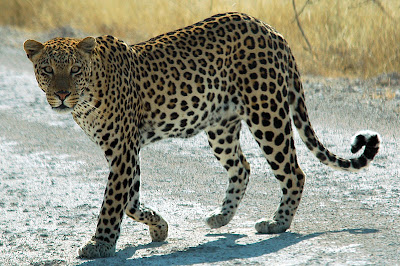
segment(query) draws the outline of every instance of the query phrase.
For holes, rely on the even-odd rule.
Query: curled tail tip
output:
[[[369,159],[371,159],[377,154],[381,140],[379,133],[373,131],[365,130],[366,131],[361,131],[355,134],[352,141],[351,148],[351,152],[354,153],[358,152],[361,148],[365,146],[366,148],[364,152],[364,155]]]

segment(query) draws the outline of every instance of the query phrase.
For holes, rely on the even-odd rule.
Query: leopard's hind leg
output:
[[[296,150],[295,149],[291,124],[291,120],[288,114],[284,115],[282,110],[281,117],[274,118],[273,123],[266,127],[268,123],[261,118],[259,124],[249,120],[247,122],[252,133],[263,152],[274,174],[280,185],[282,194],[278,207],[271,220],[263,219],[257,222],[255,228],[260,233],[280,233],[286,231],[290,226],[300,202],[305,180],[305,176],[297,162]]]
[[[206,221],[207,225],[211,228],[218,228],[227,224],[228,224],[233,217],[244,194],[249,180],[250,171],[250,167],[241,150],[239,140],[241,125],[239,117],[234,116],[229,119],[222,120],[219,124],[214,126],[206,131],[210,145],[214,152],[215,156],[228,172],[229,180],[228,188],[226,190],[225,198],[220,209],[215,210]]]

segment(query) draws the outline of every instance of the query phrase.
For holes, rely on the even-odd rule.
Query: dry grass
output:
[[[381,73],[400,72],[400,3],[396,0],[296,0],[296,6],[298,11],[305,7],[299,18],[305,33],[312,47],[312,54],[308,49],[303,37],[294,19],[294,13],[291,0],[197,0],[145,0],[95,0],[61,0],[57,1],[45,0],[0,0],[0,25],[11,25],[29,30],[40,31],[68,25],[93,35],[104,34],[112,34],[132,43],[145,40],[155,35],[194,23],[216,13],[230,11],[240,11],[254,16],[272,25],[287,38],[303,72],[310,74],[333,76],[349,76],[370,77]]]

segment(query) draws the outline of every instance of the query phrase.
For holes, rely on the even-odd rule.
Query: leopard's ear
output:
[[[93,37],[86,37],[78,43],[77,47],[83,51],[87,53],[91,53],[96,46],[96,39]]]
[[[26,40],[24,44],[24,49],[26,53],[28,58],[31,60],[34,55],[38,53],[43,49],[44,45],[41,43],[37,41],[33,40]]]

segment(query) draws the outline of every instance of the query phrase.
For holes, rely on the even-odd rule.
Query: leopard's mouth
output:
[[[66,113],[70,113],[73,109],[74,108],[69,107],[63,103],[62,104],[56,107],[52,107],[52,110],[57,111],[55,112],[63,114]]]

